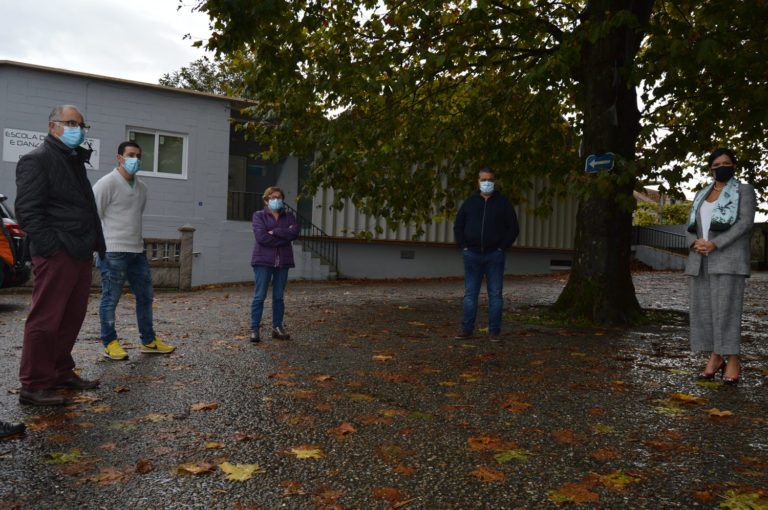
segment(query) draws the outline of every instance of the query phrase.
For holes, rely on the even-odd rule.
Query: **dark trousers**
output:
[[[86,313],[91,281],[92,260],[85,261],[73,258],[62,248],[50,258],[32,256],[35,274],[31,308],[26,321],[19,376],[23,390],[33,392],[49,388],[70,379],[74,374],[73,369],[75,365],[71,353]]]

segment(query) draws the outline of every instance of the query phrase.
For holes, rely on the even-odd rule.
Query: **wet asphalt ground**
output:
[[[459,329],[463,280],[360,282],[289,282],[286,298],[286,327],[294,339],[250,344],[248,337],[251,286],[156,293],[155,326],[161,339],[179,348],[170,356],[140,354],[131,298],[125,295],[118,309],[118,331],[131,358],[127,362],[104,359],[98,335],[98,294],[94,292],[74,355],[84,378],[101,378],[99,390],[71,394],[77,401],[63,409],[19,405],[17,374],[29,293],[0,293],[0,387],[0,419],[26,422],[29,431],[22,437],[0,440],[0,508],[80,509],[146,508],[301,509],[560,508],[764,508],[768,501],[768,322],[768,273],[756,273],[747,283],[743,338],[743,383],[736,388],[697,384],[695,377],[706,360],[688,351],[686,316],[667,312],[665,321],[625,331],[570,328],[529,323],[541,307],[554,302],[568,275],[505,278],[505,320],[502,344],[489,343],[481,331],[473,340],[453,340]],[[643,308],[684,312],[687,308],[687,280],[680,272],[637,272],[633,279]],[[226,480],[228,466],[240,467],[244,480]],[[487,326],[485,300],[478,315],[481,328]],[[269,300],[264,313],[267,326],[271,315]]]

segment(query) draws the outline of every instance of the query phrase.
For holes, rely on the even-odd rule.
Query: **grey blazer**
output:
[[[727,231],[709,231],[709,240],[715,244],[716,249],[707,255],[708,269],[708,274],[728,274],[750,276],[750,246],[749,242],[756,208],[756,198],[755,191],[752,185],[740,182],[739,187],[740,200],[737,220]],[[691,250],[688,255],[684,274],[691,276],[695,276],[699,274],[701,268],[703,255],[696,253]],[[696,212],[697,233],[686,232],[687,245],[692,246],[695,240],[703,237],[701,226],[700,207]],[[701,189],[700,194],[705,191]]]

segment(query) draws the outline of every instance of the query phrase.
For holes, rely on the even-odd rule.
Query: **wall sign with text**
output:
[[[43,143],[47,133],[43,132],[30,131],[11,128],[3,128],[3,161],[16,163],[21,156],[33,150]],[[92,138],[87,137],[82,146],[87,148],[87,143],[90,143],[93,150],[90,161],[91,165],[85,168],[99,169],[100,139]]]

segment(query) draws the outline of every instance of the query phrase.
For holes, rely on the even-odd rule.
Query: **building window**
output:
[[[140,175],[185,179],[187,178],[187,135],[140,128],[128,128],[128,140],[136,142],[142,148],[142,159]]]

